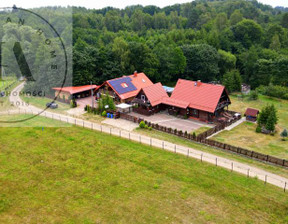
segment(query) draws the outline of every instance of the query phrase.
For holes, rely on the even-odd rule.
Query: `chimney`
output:
[[[136,70],[134,73],[134,77],[137,77],[138,74]]]
[[[201,84],[201,80],[198,80],[197,83],[198,88],[200,85],[201,87],[202,82]]]

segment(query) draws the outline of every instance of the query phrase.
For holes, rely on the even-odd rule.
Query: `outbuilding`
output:
[[[256,122],[259,112],[259,110],[251,108],[247,108],[247,109],[244,115],[246,116],[246,120],[254,122]]]

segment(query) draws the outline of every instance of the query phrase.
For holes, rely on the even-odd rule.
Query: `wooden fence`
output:
[[[126,114],[121,113],[120,118],[128,120],[137,123],[144,121],[148,126],[153,128],[153,129],[171,134],[203,144],[234,153],[251,158],[285,167],[288,167],[288,161],[284,159],[279,158],[257,152],[223,143],[213,140],[206,138],[217,132],[222,130],[226,127],[238,121],[241,117],[230,122],[223,123],[216,126],[197,136],[193,136],[193,135],[183,131],[179,130],[173,129],[146,121],[137,117]]]

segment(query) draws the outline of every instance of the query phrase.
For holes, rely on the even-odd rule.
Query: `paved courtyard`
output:
[[[183,119],[175,117],[165,113],[160,113],[149,116],[142,115],[131,111],[130,115],[138,117],[150,122],[164,126],[170,128],[179,130],[186,131],[190,133],[202,127],[214,127],[215,125],[208,124],[203,122],[196,121],[191,119]]]
[[[92,101],[91,96],[90,97],[80,98],[81,99],[76,99],[77,105],[79,107],[84,109],[86,105],[90,105],[90,106],[92,105]],[[96,105],[96,102],[95,103]]]

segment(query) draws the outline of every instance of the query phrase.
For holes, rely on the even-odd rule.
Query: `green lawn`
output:
[[[255,101],[251,101],[246,98],[244,100],[238,99],[236,95],[232,95],[230,96],[232,103],[229,107],[229,110],[240,112],[244,114],[247,108],[249,107],[261,110],[265,105],[273,103],[278,111],[279,124],[278,125],[278,131],[282,131],[284,128],[288,128],[288,100],[284,100],[261,95],[259,95],[259,99]]]
[[[77,127],[68,128],[45,128],[43,132],[41,128],[0,128],[0,140],[1,144],[0,159],[0,223],[288,223],[288,199],[281,189],[268,185],[264,186],[263,182],[230,172],[230,171],[178,155],[132,142],[108,135]],[[50,123],[49,119],[39,118],[37,122]]]
[[[221,142],[236,146],[242,147],[258,152],[278,157],[279,158],[288,159],[288,141],[283,141],[279,134],[273,136],[255,132],[257,124],[248,122],[245,122],[240,125],[236,127],[229,131],[225,130],[221,132],[217,135],[212,137],[212,139]]]
[[[21,96],[21,99],[26,102],[30,104],[28,105],[33,105],[39,108],[45,109],[46,108],[46,104],[53,101],[53,100],[48,98],[42,97],[36,97],[30,96],[32,97],[26,96]],[[69,104],[62,103],[58,101],[55,102],[58,104],[58,108],[56,109],[48,109],[48,111],[60,113],[64,113],[71,108]]]
[[[251,165],[285,177],[288,178],[288,169],[264,163],[242,156],[222,150],[211,147],[205,146],[201,144],[173,135],[159,131],[155,130],[139,129],[138,127],[135,131],[135,132],[141,134],[151,137],[160,139],[166,141],[172,142],[172,143],[193,148],[199,150],[223,157],[231,159]]]
[[[201,127],[197,129],[196,130],[191,132],[190,134],[194,134],[192,133],[195,132],[196,136],[212,128],[209,127]]]
[[[3,111],[12,110],[16,108],[12,106],[9,100],[9,95],[8,95],[4,97],[0,97],[0,112]],[[15,79],[7,79],[9,80],[1,81],[0,82],[0,90],[2,91],[4,91],[4,89],[2,90],[2,86],[4,81],[5,82],[4,86],[6,87],[11,84],[14,83],[8,90],[6,91],[10,91],[12,90],[19,85],[19,82],[13,83],[15,82]]]

